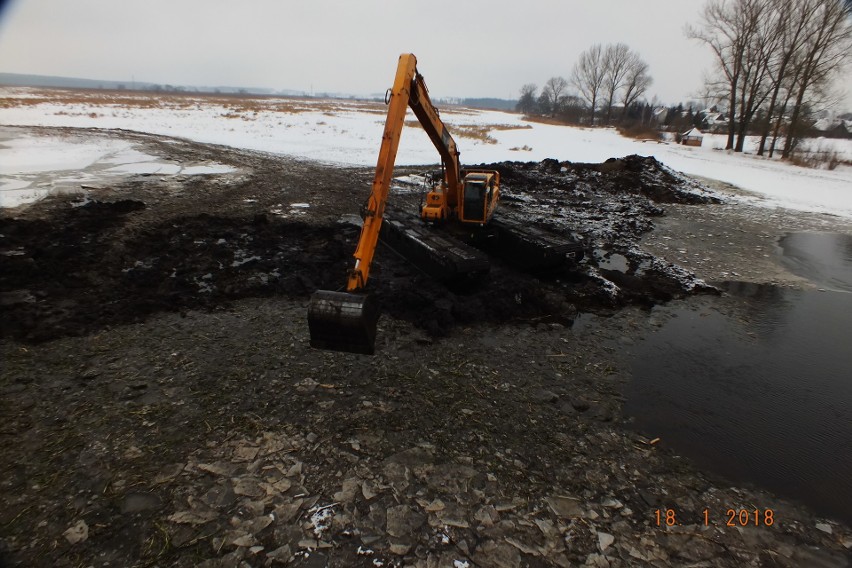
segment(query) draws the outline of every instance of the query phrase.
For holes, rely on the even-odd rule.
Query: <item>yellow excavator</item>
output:
[[[577,243],[547,235],[531,227],[493,218],[500,194],[500,176],[497,170],[461,170],[457,145],[430,99],[423,77],[417,70],[417,62],[414,54],[401,54],[393,87],[386,94],[388,111],[371,193],[362,214],[363,224],[355,253],[355,266],[349,270],[345,292],[321,290],[312,294],[308,315],[311,347],[365,354],[373,354],[379,310],[375,297],[365,292],[375,251],[380,237],[393,248],[429,272],[447,279],[486,273],[490,265],[486,255],[445,232],[432,231],[424,224],[463,228],[468,235],[485,232],[496,238],[498,248],[526,261],[527,267],[551,266],[583,257],[582,247]],[[406,113],[410,107],[441,156],[443,180],[427,194],[418,222],[386,209],[395,160]]]

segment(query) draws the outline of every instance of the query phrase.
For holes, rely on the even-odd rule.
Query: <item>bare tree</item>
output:
[[[605,120],[608,125],[611,120],[612,108],[613,104],[616,100],[618,93],[622,88],[629,69],[629,65],[632,53],[627,45],[622,43],[610,44],[605,47],[603,57],[604,74],[602,84],[602,94],[605,101],[606,115]]]
[[[600,44],[596,44],[582,53],[572,72],[572,83],[577,89],[581,97],[589,104],[591,113],[591,124],[594,124],[595,114],[605,75],[603,56],[603,49]]]
[[[632,54],[628,63],[628,69],[625,76],[624,82],[624,86],[621,97],[621,101],[623,105],[622,116],[622,121],[627,116],[628,108],[643,96],[652,83],[652,79],[648,73],[648,65],[640,58],[638,54]]]
[[[756,115],[762,115],[760,153],[762,155],[771,130],[774,137],[768,155],[774,153],[775,143],[790,112],[782,157],[787,158],[794,152],[805,109],[826,91],[832,80],[848,59],[852,48],[852,14],[847,2],[836,0],[709,0],[704,8],[700,26],[686,28],[687,36],[707,44],[716,56],[716,72],[707,83],[723,83],[729,112],[727,148],[743,152],[745,138]]]
[[[789,84],[793,58],[801,42],[801,38],[816,10],[819,0],[802,0],[792,4],[787,0],[774,0],[774,8],[779,14],[776,28],[779,44],[774,56],[769,59],[767,69],[771,86],[771,96],[766,112],[766,118],[761,133],[758,155],[763,155],[770,132],[773,131],[773,143],[769,153],[772,158],[774,146],[780,131],[782,120],[792,92]]]
[[[743,3],[743,8],[748,11],[747,17],[755,23],[749,26],[751,32],[747,40],[742,63],[742,86],[737,104],[739,117],[736,144],[734,150],[741,153],[744,149],[745,138],[755,114],[771,92],[771,84],[769,71],[769,62],[777,53],[780,37],[780,27],[786,24],[786,18],[783,13],[776,10],[773,0],[755,0]]]
[[[820,0],[813,19],[803,35],[803,42],[795,57],[796,93],[782,155],[783,159],[789,159],[795,150],[798,140],[801,126],[800,122],[808,95],[822,92],[830,82],[843,68],[849,59],[852,48],[852,14],[847,6],[835,0]]]
[[[537,104],[536,95],[538,88],[536,84],[529,83],[522,86],[520,92],[521,94],[518,102],[516,106],[516,110],[524,114],[532,114],[536,109]]]
[[[701,41],[711,48],[716,58],[717,70],[724,79],[727,86],[729,105],[728,138],[725,149],[733,149],[736,123],[736,105],[739,98],[743,80],[743,67],[749,42],[760,22],[755,13],[759,11],[754,7],[763,0],[709,0],[703,10],[699,27],[687,26],[686,31],[687,37]]]
[[[542,90],[542,96],[547,102],[547,107],[549,108],[551,116],[556,116],[560,111],[567,95],[567,91],[569,84],[567,80],[562,77],[551,77],[545,84]]]

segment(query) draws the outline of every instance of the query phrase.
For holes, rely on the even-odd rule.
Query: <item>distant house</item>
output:
[[[830,138],[852,138],[852,122],[836,119],[838,120],[831,120],[827,118],[822,118],[813,125],[814,130],[818,131],[823,136]]]
[[[652,123],[657,125],[661,125],[665,124],[668,116],[668,109],[664,107],[660,107],[653,110],[650,119]]]
[[[695,146],[701,146],[703,141],[703,133],[696,128],[693,128],[688,131],[681,134],[680,139],[680,143],[684,145]]]
[[[701,123],[702,126],[706,131],[717,132],[724,130],[727,126],[728,122],[728,117],[723,113],[713,110],[706,110],[700,111]]]
[[[845,121],[840,121],[837,125],[830,129],[826,131],[826,136],[833,138],[852,138],[852,131]]]

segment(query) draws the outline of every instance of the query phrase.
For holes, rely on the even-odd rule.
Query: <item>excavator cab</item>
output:
[[[464,176],[461,207],[457,218],[463,223],[471,223],[484,224],[490,221],[499,198],[499,173],[495,171],[471,171]]]

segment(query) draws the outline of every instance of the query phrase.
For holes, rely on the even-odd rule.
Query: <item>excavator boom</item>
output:
[[[379,312],[377,304],[365,291],[380,234],[384,242],[411,260],[423,270],[444,280],[474,279],[489,271],[490,264],[486,254],[446,234],[431,230],[418,220],[417,227],[396,214],[383,224],[394,166],[407,108],[411,109],[441,156],[444,176],[440,184],[427,194],[419,217],[431,224],[451,223],[469,236],[484,232],[489,243],[496,236],[501,249],[538,267],[557,265],[570,256],[576,259],[583,254],[577,243],[556,242],[528,227],[514,225],[508,220],[491,223],[500,194],[500,175],[494,170],[461,170],[457,145],[430,99],[423,77],[418,73],[416,58],[411,54],[401,54],[393,86],[388,93],[388,111],[371,192],[365,208],[363,224],[355,253],[355,265],[348,273],[345,292],[320,290],[312,294],[308,316],[312,347],[366,354],[373,354]]]
[[[400,58],[394,83],[389,93],[387,116],[370,196],[368,200],[360,236],[354,256],[356,261],[347,278],[346,292],[318,291],[312,295],[308,318],[312,347],[367,354],[373,354],[378,312],[375,301],[362,292],[367,283],[381,228],[396,156],[408,106],[416,101],[419,112],[428,113],[419,100],[424,96],[428,99],[421,77],[417,83],[416,57],[411,54],[402,54]],[[416,90],[417,94],[413,98],[411,90]]]

